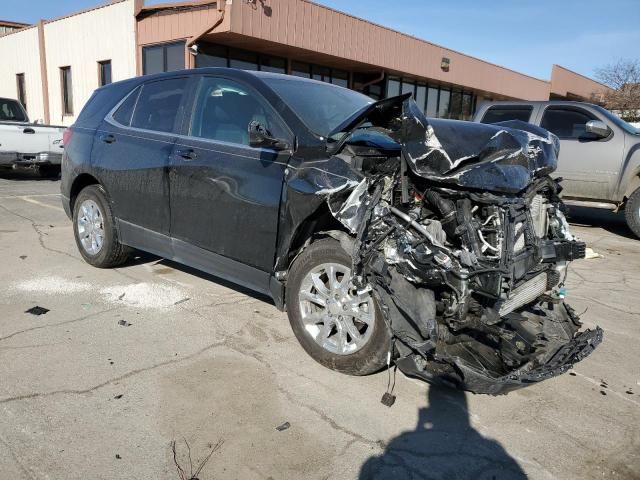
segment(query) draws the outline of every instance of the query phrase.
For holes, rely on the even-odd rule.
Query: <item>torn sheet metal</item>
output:
[[[328,148],[332,155],[326,164],[336,168],[337,178],[323,170],[297,172],[288,183],[289,196],[301,195],[301,189],[293,187],[299,182],[311,186],[313,201],[323,200],[331,213],[355,238],[352,256],[352,284],[355,289],[371,288],[394,339],[396,364],[408,375],[481,393],[500,394],[561,374],[588,355],[602,340],[602,329],[580,331],[580,319],[564,301],[567,264],[585,256],[585,245],[570,234],[559,195],[561,186],[548,176],[556,167],[559,144],[556,137],[542,129],[516,121],[496,126],[427,119],[407,95],[372,104],[345,121],[332,135]]]

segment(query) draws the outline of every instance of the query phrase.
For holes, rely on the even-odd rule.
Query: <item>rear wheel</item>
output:
[[[73,219],[75,240],[82,257],[90,264],[99,268],[108,268],[117,266],[125,262],[131,249],[120,243],[115,225],[115,221],[108,198],[102,186],[98,185],[91,185],[84,188],[78,195],[74,203],[74,212]]]
[[[625,216],[626,222],[629,227],[636,236],[640,238],[640,189],[638,189],[630,196],[626,204],[625,209]]]
[[[314,242],[299,255],[290,269],[287,285],[287,307],[289,319],[294,333],[302,346],[312,358],[328,368],[351,375],[366,375],[380,370],[386,363],[386,358],[391,346],[391,335],[374,298],[370,291],[357,293],[349,284],[351,273],[351,258],[338,241],[331,238]]]

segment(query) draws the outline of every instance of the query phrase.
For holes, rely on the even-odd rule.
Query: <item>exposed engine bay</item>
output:
[[[344,162],[342,180],[325,177],[313,179],[333,214],[355,237],[351,285],[359,291],[371,288],[394,338],[393,355],[399,368],[407,375],[454,386],[478,393],[500,394],[561,374],[588,355],[602,341],[602,329],[579,331],[581,323],[573,309],[564,302],[568,262],[585,257],[585,244],[571,235],[559,194],[561,186],[548,175],[555,169],[559,142],[550,132],[516,121],[495,126],[427,120],[409,97],[405,96],[380,102],[344,123],[333,135],[328,147],[333,155],[331,162]]]

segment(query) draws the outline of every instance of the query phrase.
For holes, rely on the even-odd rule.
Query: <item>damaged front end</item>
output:
[[[318,192],[325,197],[332,214],[356,237],[351,281],[355,289],[372,289],[394,338],[395,361],[405,374],[432,382],[444,383],[478,393],[500,394],[561,374],[586,356],[602,341],[602,329],[579,331],[581,324],[577,315],[563,300],[568,262],[584,257],[586,246],[570,233],[559,195],[560,185],[548,176],[555,168],[558,149],[557,138],[544,130],[517,121],[495,126],[440,120],[428,121],[409,97],[405,96],[378,102],[350,118],[333,133],[328,148],[333,158],[349,168],[341,174],[345,181]]]

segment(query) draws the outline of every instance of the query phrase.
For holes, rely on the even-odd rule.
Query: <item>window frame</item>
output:
[[[285,132],[287,136],[284,140],[288,141],[292,146],[294,143],[295,135],[293,131],[272,103],[254,87],[243,81],[232,76],[222,75],[205,74],[194,76],[193,92],[190,96],[188,106],[190,112],[185,112],[184,117],[183,133],[178,136],[194,141],[198,141],[215,144],[221,144],[229,146],[244,148],[254,151],[257,150],[265,150],[274,151],[274,149],[266,146],[256,147],[252,147],[248,145],[203,137],[195,136],[191,134],[196,114],[196,105],[204,83],[207,78],[211,78],[224,80],[236,83],[247,90],[250,94],[255,94],[259,101],[265,105],[271,110],[273,115],[280,124],[281,129]]]
[[[73,80],[72,69],[70,65],[67,66],[59,67],[60,75],[61,96],[62,112],[63,117],[66,116],[74,116],[73,93]],[[68,77],[64,74],[69,73]]]
[[[543,125],[546,113],[549,111],[571,111],[582,114],[588,117],[592,120],[600,120],[596,115],[581,107],[570,105],[548,105],[541,111],[539,126],[542,128],[546,129]],[[586,135],[575,137],[562,137],[547,129],[547,130],[557,136],[559,140],[568,141],[609,141],[613,135],[613,129],[610,128],[611,132],[607,137],[599,138],[595,136],[591,136],[585,131]]]
[[[112,66],[112,59],[107,59],[103,60],[97,62],[98,68],[98,82],[99,88],[113,83]],[[109,82],[105,82],[104,73],[104,67],[108,65],[109,67]]]

